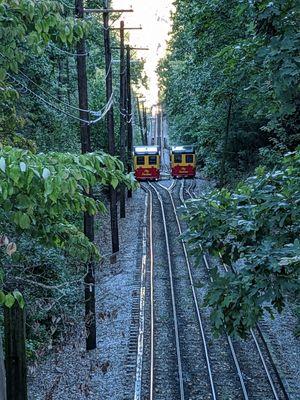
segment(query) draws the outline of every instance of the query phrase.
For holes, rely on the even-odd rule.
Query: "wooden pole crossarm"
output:
[[[146,51],[144,50],[148,51],[150,49],[148,48],[140,48],[130,47],[130,50],[136,51],[141,50]],[[112,47],[113,50],[118,50],[121,48],[119,47]]]
[[[143,29],[141,25],[140,27],[125,27],[124,30],[141,30]],[[111,27],[110,30],[113,30],[120,31],[120,28],[118,27]]]
[[[140,48],[136,47],[131,47],[130,49],[134,51],[141,51],[139,50],[144,51],[149,51],[150,49],[149,48],[145,48],[141,47]]]
[[[142,60],[131,60],[130,62],[131,64],[138,63],[142,62]],[[112,60],[112,63],[115,64],[120,63],[120,60]]]
[[[102,8],[98,9],[83,9],[84,13],[117,13],[132,12],[135,10],[131,9],[111,9]]]

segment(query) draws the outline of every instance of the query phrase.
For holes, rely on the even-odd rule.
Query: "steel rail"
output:
[[[274,383],[269,370],[266,364],[266,362],[262,352],[256,336],[252,328],[250,330],[251,335],[253,339],[260,358],[267,376],[270,386],[274,395],[274,397],[276,400],[280,400],[280,398],[275,387]],[[220,255],[220,260],[226,273],[230,272],[227,266],[222,260],[221,256]],[[236,273],[236,272],[233,268],[234,273]]]
[[[141,188],[147,193],[148,198],[149,220],[149,242],[150,264],[150,377],[149,400],[153,400],[154,396],[153,394],[154,392],[154,262],[153,239],[153,200],[152,191],[142,185],[141,184]]]
[[[138,345],[136,367],[135,385],[134,394],[134,400],[141,400],[142,382],[142,372],[144,349],[144,341],[145,319],[145,311],[146,289],[146,283],[147,261],[147,218],[149,202],[149,194],[147,194],[145,200],[145,211],[143,221],[142,251],[141,275],[140,298],[139,328],[138,339]],[[152,202],[152,198],[150,197],[150,198]]]
[[[227,339],[235,366],[239,379],[243,394],[245,400],[249,399],[248,393],[246,387],[241,369],[239,363],[235,350],[233,345],[232,340],[229,335],[226,335]],[[180,200],[184,207],[186,207],[184,199],[183,190],[184,192],[184,182],[186,181],[182,181],[182,184],[180,190]],[[209,273],[210,273],[210,269],[208,261],[206,255],[203,253],[202,257],[206,268]],[[190,192],[191,188],[194,184],[191,184],[187,191],[191,197],[192,199],[193,197]],[[213,282],[213,279],[209,274],[211,282]],[[200,248],[202,252],[202,247],[200,244]]]
[[[201,335],[205,356],[208,372],[211,389],[212,399],[217,400],[217,396],[215,387],[211,365],[208,348],[207,341],[205,334],[201,315],[198,303],[197,294],[196,295],[194,280],[192,274],[191,267],[186,246],[183,239],[181,239],[181,242],[185,258],[187,268],[189,277],[190,284],[192,291],[193,299],[200,329]],[[161,187],[168,192],[171,201],[174,214],[177,223],[179,234],[182,235],[182,229],[180,224],[173,197],[169,187],[168,189],[162,185],[158,184]]]
[[[150,317],[151,321],[150,334],[150,400],[153,400],[154,382],[154,263],[153,240],[153,202],[152,193],[149,189],[150,202],[149,215],[149,236],[150,258]]]
[[[168,261],[169,273],[170,284],[172,305],[174,326],[175,339],[177,359],[178,373],[179,384],[180,394],[180,400],[184,400],[185,398],[184,391],[183,378],[181,357],[180,344],[178,328],[177,312],[176,307],[174,287],[173,278],[172,266],[170,249],[168,232],[163,201],[161,196],[156,188],[153,184],[149,182],[149,186],[154,190],[159,201],[161,208],[164,230],[165,236],[165,240],[167,251],[167,257]]]
[[[169,188],[170,191],[172,192],[175,187],[177,183],[178,182],[174,179],[170,187]]]
[[[258,353],[264,369],[267,376],[268,381],[272,390],[274,397],[276,400],[280,400],[280,396],[278,394],[277,389],[276,389],[272,378],[259,344],[256,336],[255,333],[251,327],[250,332],[253,339]],[[285,395],[286,396],[287,396],[279,374],[277,370],[276,366],[273,360],[270,360],[272,364],[276,374],[279,379],[280,383],[280,385]],[[230,272],[229,271],[228,267],[223,261],[220,255],[219,257],[222,265],[226,273]],[[189,194],[191,198],[195,198],[195,194],[194,192],[190,193],[191,188],[191,186],[188,191]],[[206,265],[209,271],[209,264],[205,255],[202,256],[206,258]],[[232,267],[233,273],[237,273],[235,269]],[[267,348],[270,358],[271,359],[270,352],[268,348]],[[257,329],[260,330],[260,329],[257,323]],[[266,348],[267,346],[265,342]]]

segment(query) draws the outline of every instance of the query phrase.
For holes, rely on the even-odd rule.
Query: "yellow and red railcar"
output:
[[[135,175],[136,179],[140,181],[145,180],[158,180],[160,177],[160,168],[161,160],[159,146],[135,146],[133,154],[134,170]]]
[[[173,146],[171,149],[170,159],[171,167],[171,174],[173,178],[194,178],[196,174],[196,159],[194,146],[187,145],[185,146]]]

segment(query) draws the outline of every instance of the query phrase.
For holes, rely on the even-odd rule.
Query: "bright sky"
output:
[[[133,7],[134,13],[124,13],[123,18],[126,27],[137,27],[142,26],[143,30],[130,31],[130,45],[136,47],[144,47],[149,48],[149,51],[138,51],[138,58],[144,58],[146,61],[145,68],[149,81],[149,90],[145,93],[145,97],[149,106],[157,103],[158,99],[158,79],[155,71],[159,60],[164,56],[166,48],[166,43],[170,29],[170,12],[172,8],[172,0],[113,0],[113,7],[125,9]],[[115,25],[118,26],[119,20]]]

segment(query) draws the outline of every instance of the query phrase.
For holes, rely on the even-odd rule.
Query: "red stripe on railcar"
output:
[[[172,168],[172,176],[175,177],[195,177],[196,173],[196,168],[191,165],[182,166],[178,165],[173,167]]]
[[[145,167],[140,167],[135,169],[135,176],[137,180],[151,180],[151,179],[155,180],[160,178],[160,172],[158,168],[152,167],[147,168]]]

